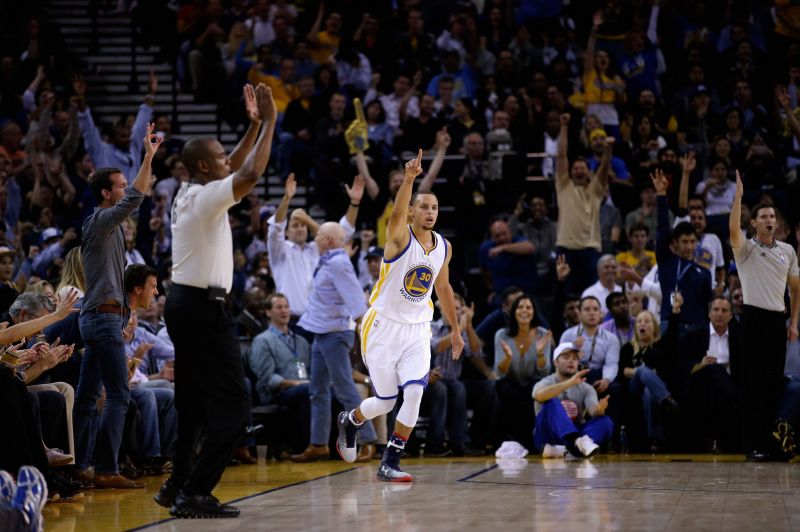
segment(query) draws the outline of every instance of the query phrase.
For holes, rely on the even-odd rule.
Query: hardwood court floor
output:
[[[243,514],[236,520],[174,520],[151,500],[162,479],[148,477],[145,491],[89,491],[81,501],[48,505],[45,509],[46,531],[112,531],[138,528],[150,531],[239,532],[262,530],[301,531],[390,530],[400,532],[554,530],[560,532],[599,530],[736,530],[765,532],[800,529],[800,466],[796,464],[749,464],[740,456],[680,455],[599,456],[589,461],[490,458],[405,460],[404,465],[417,479],[411,484],[387,484],[375,480],[376,463],[354,467],[335,460],[312,464],[272,463],[228,468],[215,494],[223,501],[237,500]]]

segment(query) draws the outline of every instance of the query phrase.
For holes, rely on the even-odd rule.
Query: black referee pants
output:
[[[175,402],[178,415],[178,430],[173,471],[171,479],[187,495],[209,495],[218,482],[235,449],[241,442],[249,416],[251,400],[245,386],[243,364],[233,319],[221,302],[207,300],[207,290],[174,284],[165,303],[165,319],[169,334],[175,346]],[[195,457],[195,449],[199,440],[202,444],[199,454]]]
[[[771,437],[772,428],[776,415],[778,403],[783,387],[783,376],[786,354],[786,315],[782,312],[770,311],[745,304],[742,319],[742,403],[744,447],[746,453],[754,450],[767,451],[773,449],[774,443]]]

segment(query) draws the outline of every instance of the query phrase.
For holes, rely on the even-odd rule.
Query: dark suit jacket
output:
[[[688,334],[682,343],[680,350],[684,357],[687,373],[690,372],[694,364],[700,363],[702,359],[706,354],[709,346],[710,336],[710,332],[708,326]],[[740,324],[733,318],[728,325],[729,329],[728,339],[730,356],[730,363],[731,375],[738,386],[741,381],[741,367],[742,360],[740,332]]]

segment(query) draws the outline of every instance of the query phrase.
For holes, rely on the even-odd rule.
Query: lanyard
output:
[[[682,259],[679,258],[679,260],[676,266],[676,279],[675,286],[673,291],[677,291],[679,282],[682,278],[692,266],[692,262],[687,262],[687,263],[682,270],[680,266]]]
[[[285,334],[281,334],[278,336],[281,340],[292,352],[295,358],[299,358],[299,355],[297,351],[297,339],[295,335],[291,332]],[[290,345],[289,339],[293,342]]]
[[[599,326],[592,338],[592,340],[590,354],[588,361],[588,363],[592,361],[595,350],[597,337],[599,334],[600,328],[599,330]],[[577,332],[579,336],[582,336],[584,331],[583,327],[580,327]]]

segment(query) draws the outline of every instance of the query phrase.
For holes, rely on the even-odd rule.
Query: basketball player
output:
[[[453,359],[459,358],[464,345],[456,314],[453,290],[449,282],[448,265],[452,255],[450,243],[433,230],[438,214],[438,199],[433,193],[427,191],[411,196],[415,179],[422,171],[420,150],[416,159],[406,163],[403,183],[396,195],[395,208],[388,222],[387,239],[379,278],[369,300],[371,307],[364,316],[361,326],[361,350],[376,395],[365,400],[353,411],[340,413],[337,451],[346,462],[351,463],[357,458],[357,432],[364,422],[391,411],[395,404],[399,389],[403,390],[403,402],[396,419],[394,430],[384,453],[377,475],[380,481],[409,482],[413,477],[400,469],[399,460],[417,419],[424,389],[427,384],[430,367],[431,320],[434,314],[430,288],[435,288],[442,311],[453,328],[451,336]],[[411,225],[405,225],[410,214]],[[409,210],[403,209],[402,205],[409,205]]]

